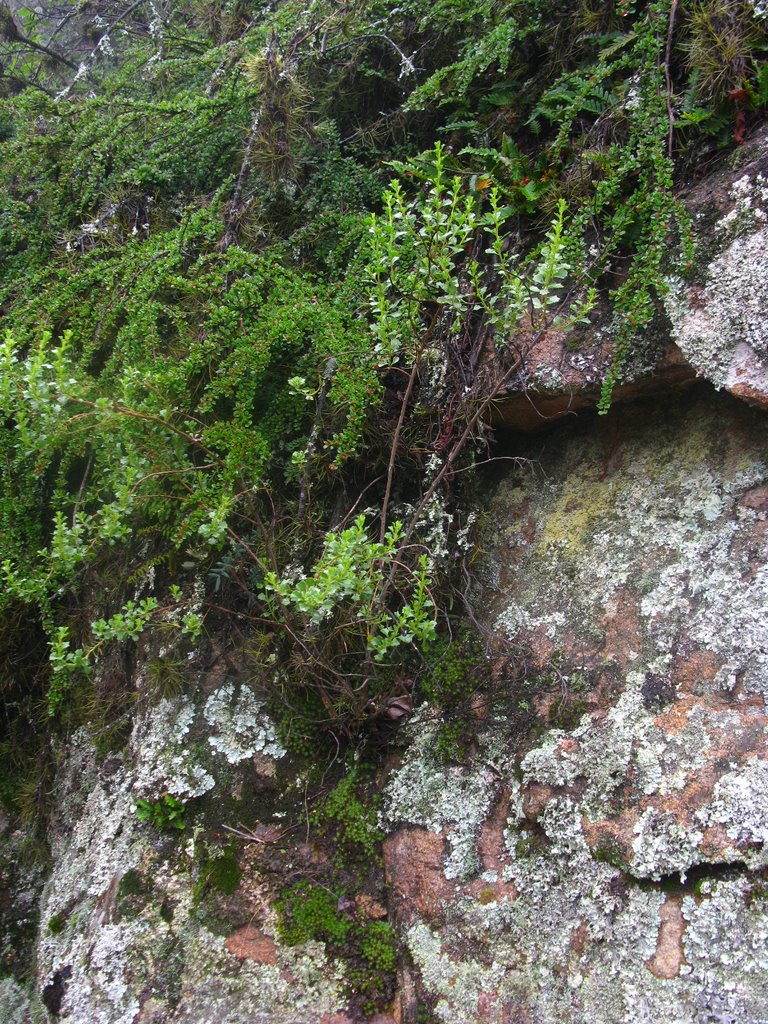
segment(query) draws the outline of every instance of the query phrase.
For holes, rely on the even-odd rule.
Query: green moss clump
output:
[[[146,895],[151,887],[148,879],[139,871],[135,869],[129,869],[122,877],[119,884],[117,894],[118,900],[139,895]]]
[[[593,858],[600,863],[607,863],[618,869],[622,870],[626,868],[626,862],[624,852],[621,846],[616,840],[610,838],[606,838],[599,841],[593,851]]]
[[[306,688],[299,693],[293,694],[290,703],[285,702],[283,693],[279,690],[275,692],[269,703],[269,710],[275,722],[277,739],[293,758],[306,761],[310,771],[318,759],[318,745],[327,742],[328,737],[324,734],[318,735],[316,723],[323,718],[324,710],[320,695]],[[259,638],[264,642],[254,645],[252,653],[253,664],[258,666],[266,656],[264,652],[268,649],[268,640],[263,633]]]
[[[469,740],[468,713],[470,699],[488,679],[488,661],[478,636],[469,629],[464,629],[454,638],[442,636],[425,652],[430,668],[421,681],[420,687],[423,697],[442,711],[444,718],[437,737],[435,752],[441,763],[462,761],[466,757]]]
[[[52,935],[57,935],[64,931],[66,924],[66,917],[62,914],[55,914],[48,920],[48,932]]]
[[[536,839],[533,835],[526,833],[519,839],[515,845],[515,855],[517,859],[523,859],[527,857],[533,856],[536,852],[538,844]]]
[[[376,795],[366,802],[363,793],[365,783],[361,769],[356,767],[346,774],[312,814],[313,823],[335,839],[339,847],[339,855],[348,860],[350,856],[368,860],[375,855],[376,849],[384,837],[376,822],[379,799]]]
[[[569,731],[577,727],[582,717],[588,711],[588,702],[586,698],[570,696],[561,703],[550,719],[550,728]]]
[[[339,944],[345,941],[353,924],[341,915],[338,909],[338,897],[324,888],[305,881],[301,881],[283,891],[277,901],[278,921],[278,931],[283,942],[290,946],[313,940],[334,944]]]
[[[208,881],[212,888],[227,895],[234,893],[239,886],[242,878],[242,870],[239,865],[235,852],[232,848],[228,848],[218,857],[212,861],[208,875]]]
[[[439,637],[425,652],[429,662],[429,671],[420,683],[423,696],[443,710],[452,711],[463,705],[478,687],[478,679],[482,680],[487,671],[487,660],[478,637],[468,629],[462,631],[455,639],[443,636]]]
[[[439,761],[444,763],[462,761],[466,752],[465,724],[459,720],[445,721],[440,725],[435,746],[435,752]]]
[[[395,971],[396,965],[396,937],[393,929],[387,922],[375,921],[362,926],[360,930],[360,950],[363,957],[374,970],[389,972]]]
[[[768,901],[768,881],[758,879],[752,887],[747,896],[746,902],[748,906],[752,906],[757,903],[764,904]],[[704,880],[700,880],[697,884],[696,891],[697,896],[702,896],[701,887]]]
[[[127,918],[132,918],[137,916],[151,899],[154,889],[152,881],[147,875],[136,869],[129,869],[122,877],[118,886],[116,900],[117,910],[120,915]]]
[[[194,893],[196,900],[200,900],[206,893],[232,895],[240,885],[242,874],[235,849],[230,845],[223,848],[213,847],[207,847],[201,860],[199,877],[195,887]]]
[[[387,922],[379,921],[360,922],[340,909],[341,899],[325,888],[306,881],[301,881],[283,891],[277,901],[278,931],[281,939],[289,946],[312,940],[324,942],[329,954],[344,963],[349,996],[353,1003],[367,1016],[379,1009],[390,999],[394,990],[394,974],[397,962],[397,942],[394,930]]]

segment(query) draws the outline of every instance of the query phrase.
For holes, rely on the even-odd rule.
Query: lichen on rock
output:
[[[164,700],[137,717],[134,725],[132,744],[135,754],[134,761],[135,787],[137,795],[151,795],[165,792],[187,799],[203,795],[214,787],[215,780],[190,747],[189,735],[196,717],[196,708],[190,697],[183,696]]]
[[[27,994],[21,986],[12,978],[5,978],[0,981],[0,1019],[6,1024],[26,1024],[30,1019],[30,1006]]]
[[[754,179],[745,174],[731,186],[732,209],[715,224],[715,236],[730,242],[708,264],[702,276],[703,283],[692,287],[679,278],[670,279],[665,304],[672,326],[672,335],[686,360],[704,377],[718,388],[724,388],[749,402],[768,408],[768,331],[766,327],[766,310],[768,306],[768,236],[767,221],[768,190],[764,176],[758,173]]]
[[[190,696],[161,701],[146,708],[137,719],[124,759],[100,760],[86,730],[80,730],[69,743],[56,784],[56,811],[51,825],[52,871],[42,896],[41,919],[61,922],[55,930],[41,930],[37,950],[39,991],[55,991],[58,1018],[77,1024],[133,1024],[150,1010],[156,1020],[244,1024],[288,1024],[298,1011],[310,1023],[344,1004],[340,967],[331,964],[318,943],[289,950],[275,937],[276,963],[259,963],[230,954],[223,936],[212,933],[199,914],[196,879],[199,839],[189,832],[165,839],[135,814],[136,794],[170,792],[189,799],[208,793],[217,786],[215,759],[221,754],[226,765],[235,763],[223,747],[214,754],[191,739],[203,734],[203,722],[221,731],[228,721],[235,724],[233,740],[242,754],[242,728],[258,720],[263,731],[253,739],[262,759],[283,754],[260,707],[249,701],[232,701],[234,690],[226,686],[214,692],[222,696],[202,713]],[[274,933],[274,919],[264,922]],[[206,756],[206,769],[197,759]]]
[[[614,413],[614,423],[559,434],[539,455],[542,473],[514,473],[500,486],[487,519],[482,596],[475,601],[503,638],[530,659],[529,681],[552,679],[559,703],[578,680],[589,680],[575,725],[548,729],[547,692],[532,696],[544,733],[527,737],[518,762],[508,756],[492,760],[507,808],[502,849],[495,861],[500,883],[483,890],[464,885],[440,889],[440,901],[412,900],[413,883],[403,891],[404,937],[438,1021],[529,1019],[544,1024],[645,1020],[667,1024],[711,1024],[714,1020],[757,1024],[768,1017],[768,974],[764,956],[768,903],[754,871],[765,866],[768,666],[766,643],[765,535],[768,504],[765,425],[757,415],[711,393],[693,396],[677,410]],[[429,741],[416,735],[397,774],[399,799],[417,824],[429,822],[429,799],[415,805],[408,792],[431,793],[413,766],[428,760]],[[463,779],[475,778],[486,763],[481,752],[461,769]]]
[[[480,826],[489,813],[497,788],[497,780],[486,764],[478,764],[471,770],[461,766],[440,764],[435,751],[439,718],[428,719],[429,709],[425,706],[409,725],[409,733],[413,740],[406,753],[403,763],[390,777],[385,788],[381,825],[389,831],[399,824],[420,826],[436,833],[444,832],[451,847],[445,859],[444,872],[447,879],[466,879],[478,871],[479,863],[476,846]]]
[[[208,699],[203,710],[203,716],[212,730],[207,742],[231,764],[236,764],[258,753],[273,758],[281,758],[286,751],[277,741],[274,729],[264,711],[263,704],[257,700],[252,690],[243,684],[237,691],[233,683],[228,683],[214,692]]]

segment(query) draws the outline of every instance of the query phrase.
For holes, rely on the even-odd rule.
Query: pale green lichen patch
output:
[[[514,853],[523,834],[515,815],[507,831],[510,862],[505,874],[517,887],[519,897],[483,905],[466,898],[447,908],[445,924],[437,931],[422,924],[412,925],[405,938],[441,1022],[482,1019],[479,1008],[489,997],[498,1000],[499,1012],[491,1019],[503,1019],[501,1007],[524,1006],[530,1018],[544,1024],[593,1019],[612,1024],[632,1019],[631,1000],[625,996],[624,985],[654,983],[644,964],[655,949],[661,893],[628,891],[616,886],[618,871],[592,860],[580,832],[580,823],[568,800],[552,808],[543,826],[551,843],[545,852],[530,852],[520,858]]]
[[[664,728],[664,719],[649,712],[643,702],[643,674],[631,673],[619,701],[597,720],[587,717],[570,734],[555,729],[521,761],[523,784],[574,790],[575,811],[581,821],[602,823],[605,837],[612,836],[612,858],[638,878],[659,879],[674,872],[684,876],[693,866],[706,862],[744,863],[758,869],[765,864],[768,825],[768,763],[755,755],[740,764],[739,744],[748,742],[763,750],[766,732],[765,717],[756,713],[716,710],[695,704],[675,711],[675,730]],[[722,826],[731,842],[703,843],[708,826]],[[712,763],[720,764],[727,757],[732,769],[719,777]],[[616,842],[622,832],[625,849]]]
[[[715,223],[715,232],[719,237],[730,241],[753,233],[768,223],[768,183],[761,172],[753,178],[748,174],[743,175],[731,184],[728,194],[732,209]]]
[[[518,767],[496,758],[504,789],[511,794],[500,872],[506,886],[487,901],[457,896],[445,902],[441,924],[411,921],[405,940],[439,1021],[528,1019],[540,1024],[622,1024],[636,1020],[674,1024],[757,1024],[768,1019],[768,901],[746,871],[763,866],[768,823],[764,709],[754,695],[768,696],[768,652],[764,641],[768,591],[765,569],[766,424],[710,395],[689,401],[681,410],[645,418],[630,415],[590,435],[558,435],[541,458],[541,474],[517,475],[501,486],[492,507],[484,546],[491,552],[483,571],[488,607],[517,652],[557,650],[557,670],[565,680],[583,664],[606,679],[574,729],[551,731],[532,746]],[[468,778],[482,769],[482,757],[463,769]],[[701,880],[709,862],[717,865],[718,878]]]
[[[5,1024],[27,1024],[31,1019],[31,1010],[27,994],[21,986],[14,980],[10,978],[0,979],[0,1020]]]
[[[725,826],[727,834],[735,843],[748,844],[751,867],[760,868],[768,866],[768,762],[753,756],[739,771],[728,772],[716,784],[713,798],[709,806],[699,811],[697,817],[705,824],[716,823]]]
[[[73,736],[57,778],[51,837],[53,869],[42,897],[41,920],[62,922],[54,929],[40,929],[37,950],[39,990],[61,979],[60,1018],[78,1024],[134,1024],[147,1000],[163,1020],[247,1024],[287,1024],[299,1015],[310,1024],[343,1005],[339,969],[328,962],[322,947],[286,949],[274,938],[277,964],[243,961],[226,951],[223,938],[207,929],[195,904],[200,838],[193,828],[166,836],[136,817],[136,793],[172,792],[187,797],[200,795],[199,779],[209,779],[202,792],[215,786],[211,772],[234,762],[230,748],[202,749],[206,767],[199,765],[200,743],[190,742],[206,725],[222,731],[228,723],[242,753],[245,726],[254,727],[254,747],[263,757],[280,754],[260,708],[231,699],[234,693],[225,686],[219,712],[210,703],[203,715],[187,696],[161,701],[138,717],[124,761],[102,764],[84,729]],[[262,927],[275,931],[267,915]]]
[[[495,1007],[488,1019],[503,1020],[513,1007],[538,1024],[596,1021],[606,1024],[621,1024],[640,1019],[667,1024],[709,1024],[716,1019],[758,1024],[768,1011],[767,900],[750,897],[753,887],[746,879],[720,879],[689,887],[682,899],[683,931],[667,954],[677,966],[671,976],[659,977],[651,971],[660,938],[662,909],[669,896],[659,888],[638,886],[615,868],[592,857],[583,837],[580,810],[569,797],[557,797],[550,802],[539,823],[547,844],[520,844],[527,831],[519,812],[512,812],[506,831],[508,863],[504,873],[519,895],[485,904],[466,897],[448,905],[440,928],[416,921],[406,931],[407,946],[441,1023],[487,1019],[480,1007]],[[711,1017],[713,1006],[731,1016]]]
[[[438,1019],[446,1024],[453,1024],[457,1021],[471,1021],[477,1019],[478,1004],[482,995],[494,993],[502,1000],[512,989],[512,978],[503,963],[493,963],[488,967],[471,958],[463,959],[452,957],[445,951],[442,937],[423,924],[415,924],[407,931],[406,938],[408,948],[419,971],[422,982],[432,998],[437,999],[436,1012]]]
[[[486,762],[479,761],[471,768],[441,764],[437,756],[438,719],[430,717],[429,708],[425,706],[408,727],[412,740],[401,766],[387,781],[381,818],[382,827],[390,831],[398,825],[418,826],[447,835],[449,847],[444,866],[445,877],[465,879],[476,873],[480,866],[477,850],[477,839],[480,827],[490,811],[498,788],[498,780]]]
[[[597,817],[605,814],[605,806],[616,789],[632,779],[634,788],[645,796],[662,795],[681,789],[704,763],[710,740],[706,725],[709,715],[701,708],[693,708],[681,730],[672,734],[665,732],[645,706],[642,689],[646,678],[643,673],[631,673],[624,691],[614,706],[597,722],[588,717],[570,735],[558,730],[551,731],[541,745],[528,753],[522,762],[523,777],[526,782],[535,781],[554,786],[570,786],[579,778],[586,782],[581,799],[582,812]],[[738,719],[735,714],[726,712],[715,717],[715,725],[721,728],[725,721],[733,723]],[[577,743],[563,747],[562,740],[567,734]]]
[[[649,806],[633,826],[632,858],[631,869],[636,877],[658,879],[677,872],[684,881],[688,869],[702,859],[700,848],[704,833],[694,827],[683,825],[674,813]]]
[[[180,987],[180,1002],[173,1016],[174,1024],[264,1024],[291,1024],[298,1020],[313,1024],[344,1006],[343,987],[344,977],[341,967],[327,958],[322,943],[308,942],[294,948],[278,947],[277,964],[260,964],[246,960],[233,970],[233,957],[224,949],[224,940],[199,929],[190,936],[184,951],[184,972]]]
[[[248,686],[237,687],[230,681],[209,695],[201,710],[189,696],[164,699],[137,718],[132,737],[137,795],[165,792],[186,799],[197,797],[211,791],[216,783],[217,762],[235,765],[257,754],[274,759],[282,757],[286,751],[277,741],[273,725],[261,704]],[[194,738],[207,740],[207,756],[201,754]]]
[[[137,795],[151,795],[164,792],[187,799],[199,796],[210,791],[215,786],[215,779],[191,748],[189,736],[198,711],[190,697],[182,696],[163,700],[136,719],[132,736],[135,770],[135,786]]]
[[[634,430],[615,446],[609,460],[598,436],[564,438],[558,451],[541,461],[545,477],[518,477],[511,492],[502,486],[492,506],[497,535],[489,545],[498,564],[485,575],[496,584],[497,628],[517,644],[525,644],[527,636],[545,635],[554,649],[567,643],[593,651],[604,643],[606,624],[617,621],[628,594],[640,614],[636,637],[623,624],[626,668],[643,671],[676,653],[682,641],[717,655],[729,667],[723,678],[738,677],[747,690],[768,694],[768,661],[764,625],[768,609],[768,571],[762,559],[756,562],[750,537],[767,515],[742,499],[768,481],[765,425],[755,423],[747,436],[729,407],[720,419],[702,401],[682,413],[662,415]],[[525,507],[533,537],[526,547],[506,533],[512,507]],[[603,647],[601,658],[613,660],[615,652]],[[504,563],[509,549],[514,550],[514,562]]]
[[[706,880],[699,888],[698,899],[690,895],[684,897],[682,911],[687,923],[683,938],[685,962],[680,972],[688,979],[695,978],[700,986],[694,1001],[697,1013],[695,1020],[730,1020],[745,1024],[764,1020],[768,1014],[768,903],[759,891],[760,884],[745,878]]]
[[[703,376],[718,388],[725,388],[748,397],[762,396],[768,403],[768,332],[766,328],[766,310],[768,306],[768,232],[763,204],[768,196],[764,181],[750,182],[746,177],[733,186],[739,190],[732,212],[717,225],[721,234],[747,233],[735,238],[707,267],[703,287],[693,291],[680,279],[670,279],[665,305],[672,324],[672,334],[686,360]]]
[[[208,698],[203,710],[204,717],[212,732],[207,741],[216,751],[224,756],[229,764],[236,764],[251,757],[257,753],[274,758],[281,758],[286,751],[277,741],[273,725],[266,715],[263,704],[258,702],[252,690],[246,686],[241,686],[238,691],[233,684],[229,683],[219,689]]]
[[[57,783],[56,813],[52,827],[53,871],[43,895],[41,916],[44,921],[58,914],[67,919],[66,927],[58,934],[42,933],[38,945],[38,976],[41,988],[50,983],[57,972],[72,974],[67,981],[62,1005],[73,1021],[93,1020],[95,1024],[128,1024],[138,1012],[144,973],[144,943],[135,941],[134,926],[114,922],[114,903],[120,878],[127,870],[137,868],[150,852],[135,814],[131,779],[122,767],[108,777],[100,777],[95,753],[82,729],[73,739]],[[128,984],[135,971],[139,971],[135,984]]]

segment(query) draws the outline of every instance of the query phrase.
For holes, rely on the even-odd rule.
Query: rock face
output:
[[[196,701],[186,695],[155,702],[136,717],[130,743],[121,757],[101,759],[86,731],[78,731],[65,751],[57,778],[51,836],[52,870],[42,894],[37,959],[37,990],[51,1020],[79,1024],[262,1024],[301,1021],[316,1024],[342,1004],[338,973],[317,941],[293,948],[283,947],[275,933],[275,916],[258,872],[237,869],[235,903],[215,891],[223,886],[214,865],[227,855],[226,847],[211,844],[226,814],[215,795],[236,792],[246,778],[249,788],[269,792],[283,751],[250,688],[212,675]],[[163,794],[210,801],[217,829],[172,836],[142,824],[135,813],[136,800]],[[0,1007],[15,994],[0,989]]]
[[[614,404],[678,392],[702,378],[752,404],[768,409],[768,328],[765,317],[768,301],[768,134],[764,131],[735,155],[736,167],[725,166],[680,196],[690,218],[696,245],[693,264],[668,279],[663,312],[649,330],[635,339],[613,398]],[[607,308],[592,317],[596,321],[583,336],[567,336],[551,331],[529,353],[524,370],[495,409],[494,418],[499,425],[526,431],[541,431],[562,417],[596,407],[601,382],[611,364],[616,330]]]
[[[699,281],[685,283],[678,278],[671,280],[666,306],[672,325],[672,333],[685,361],[702,377],[751,404],[768,409],[768,332],[764,313],[768,305],[768,164],[763,143],[761,156],[747,164],[737,176],[714,186],[705,198],[695,193],[688,200],[695,227],[699,221],[704,228],[702,235],[710,244],[699,243],[705,251]]]
[[[503,478],[489,504],[482,586],[476,602],[503,643],[527,661],[526,675],[505,688],[506,705],[486,723],[470,764],[446,768],[437,763],[429,733],[437,727],[427,708],[410,727],[414,737],[389,785],[385,809],[394,830],[387,847],[395,906],[423,991],[439,1021],[622,1023],[631,1020],[684,1024],[724,1021],[756,1024],[768,1016],[768,892],[763,878],[768,837],[768,576],[766,538],[768,511],[768,424],[760,413],[706,389],[673,404],[625,407],[606,419],[549,434],[536,466]],[[515,704],[535,711],[521,746]]]

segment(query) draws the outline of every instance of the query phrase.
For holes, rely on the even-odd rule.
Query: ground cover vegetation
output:
[[[748,137],[768,105],[768,59],[765,12],[748,2],[482,0],[478,3],[280,2],[261,8],[241,2],[105,3],[0,10],[0,578],[0,686],[4,701],[3,745],[18,760],[18,737],[70,728],[100,701],[98,664],[158,630],[183,648],[214,628],[234,630],[253,653],[254,676],[296,750],[324,732],[331,745],[357,744],[406,716],[421,693],[440,698],[432,667],[463,614],[472,575],[471,513],[466,510],[474,466],[492,456],[489,412],[508,387],[525,381],[526,357],[547,330],[587,324],[596,302],[612,308],[615,349],[599,403],[604,413],[634,340],[656,315],[670,256],[677,268],[692,259],[692,233],[674,193],[678,179]],[[38,772],[37,753],[19,769]],[[451,712],[461,705],[451,681]]]

